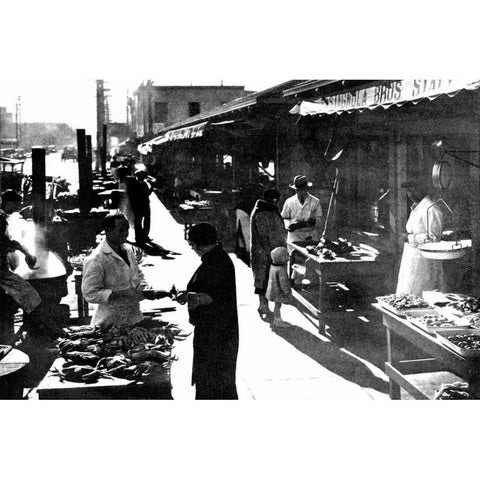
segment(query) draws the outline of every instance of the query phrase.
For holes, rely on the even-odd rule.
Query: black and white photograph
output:
[[[4,421],[2,444],[14,451],[7,477],[81,475],[77,459],[54,461],[74,444],[78,455],[96,455],[83,475],[125,478],[152,473],[215,479],[255,477],[396,478],[429,474],[450,479],[460,459],[438,455],[456,451],[458,441],[475,443],[474,401],[480,397],[480,71],[475,47],[477,26],[466,2],[385,4],[376,0],[338,5],[321,2],[161,2],[22,0],[1,7],[0,149],[0,407]],[[112,469],[100,456],[102,438]],[[43,430],[47,445],[36,446]],[[35,470],[44,461],[53,469]]]

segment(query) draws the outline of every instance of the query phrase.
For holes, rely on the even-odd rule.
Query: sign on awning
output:
[[[204,123],[169,131],[164,134],[157,137],[143,144],[139,145],[138,150],[141,154],[145,155],[152,152],[153,145],[160,145],[170,141],[185,140],[197,138],[203,136],[206,126],[209,122],[204,122]]]
[[[311,102],[303,101],[291,109],[290,113],[304,116],[311,115],[325,115],[367,109],[372,110],[378,107],[388,108],[393,105],[401,105],[408,102],[416,103],[425,98],[432,100],[443,94],[452,96],[462,90],[474,90],[480,87],[480,80],[469,81],[428,79],[414,80],[399,80],[385,81],[373,86],[358,89],[334,95],[323,96]]]

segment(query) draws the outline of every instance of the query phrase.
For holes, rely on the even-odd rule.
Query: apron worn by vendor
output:
[[[413,209],[406,224],[408,238],[408,242],[405,243],[399,272],[397,287],[397,293],[405,293],[422,296],[423,292],[437,289],[441,291],[444,289],[443,268],[442,262],[425,258],[417,246],[428,241],[439,241],[442,233],[442,213],[440,208],[426,195]],[[427,228],[427,211],[428,213],[428,231]]]

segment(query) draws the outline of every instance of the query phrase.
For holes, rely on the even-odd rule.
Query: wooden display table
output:
[[[22,387],[18,381],[18,375],[25,366],[29,364],[29,359],[28,355],[21,351],[13,348],[7,355],[0,360],[0,399],[18,399],[22,398]]]
[[[155,382],[147,384],[141,382],[137,383],[130,380],[115,378],[101,378],[95,383],[89,384],[65,381],[60,378],[58,374],[65,362],[64,358],[57,358],[47,374],[40,384],[37,389],[38,397],[40,400],[47,399],[51,400],[56,399],[86,400],[90,399],[94,400],[105,399],[109,400],[118,399],[171,399],[171,392],[170,369],[167,367],[163,376],[155,379]]]
[[[185,239],[188,230],[193,223],[204,222],[211,222],[213,209],[211,206],[200,207],[184,204],[180,204],[178,207],[179,212],[183,220],[184,226],[184,233]]]
[[[327,260],[320,256],[310,254],[305,247],[299,244],[288,242],[289,247],[293,250],[290,257],[290,275],[295,270],[303,277],[309,280],[314,291],[313,293],[315,298],[307,297],[293,288],[292,291],[294,298],[310,311],[318,321],[319,333],[325,334],[325,318],[323,314],[328,313],[331,317],[333,312],[328,300],[329,284],[336,284],[347,285],[355,277],[363,277],[375,275],[378,268],[377,261],[377,253],[367,247],[356,247],[355,258],[347,258],[337,257],[333,260]]]
[[[468,382],[470,399],[480,399],[480,358],[466,358],[449,349],[434,336],[420,329],[407,320],[389,311],[378,304],[372,304],[382,315],[384,324],[386,328],[388,353],[388,358],[385,364],[385,372],[389,378],[390,392],[391,399],[400,399],[401,387],[417,399],[431,399],[426,394],[413,384],[408,375],[419,373],[427,373],[441,371],[450,371]],[[399,337],[403,338],[423,351],[428,358],[420,359],[407,359],[401,358],[400,350],[396,347]]]

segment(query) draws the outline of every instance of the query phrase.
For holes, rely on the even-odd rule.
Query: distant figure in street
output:
[[[112,176],[114,180],[118,182],[118,176],[117,172],[119,167],[120,167],[120,163],[113,157],[114,158],[110,163],[110,171]]]
[[[258,199],[261,198],[264,190],[260,184],[248,184],[242,189],[239,200],[235,206],[236,222],[236,241],[235,252],[239,258],[249,265],[250,259],[251,233],[250,220],[251,214],[255,206]]]
[[[266,321],[271,320],[271,316],[272,312],[269,310],[268,301],[265,296],[268,282],[270,263],[271,265],[271,251],[277,247],[286,247],[286,238],[287,234],[284,223],[280,215],[277,204],[281,194],[275,189],[266,189],[263,194],[263,199],[259,199],[256,203],[250,219],[251,240],[250,249],[250,261],[254,279],[255,292],[259,298],[259,304],[258,311],[261,318]]]
[[[127,220],[131,228],[134,228],[134,217],[133,210],[131,204],[131,194],[132,186],[133,182],[137,182],[135,178],[129,174],[128,168],[122,166],[117,169],[118,183],[119,189],[123,191],[121,196],[119,205],[119,209],[124,216]]]
[[[151,222],[150,195],[152,191],[152,187],[146,180],[148,176],[146,170],[141,170],[136,172],[134,181],[131,182],[127,191],[134,218],[135,240],[137,244],[141,246],[150,241],[149,235]]]
[[[272,250],[271,255],[272,263],[270,267],[268,283],[266,294],[267,299],[275,303],[274,310],[274,318],[272,326],[280,328],[291,327],[292,325],[287,322],[284,322],[281,316],[281,308],[284,303],[292,303],[293,298],[287,268],[287,264],[289,260],[289,255],[287,249],[284,247],[278,247]]]
[[[176,297],[180,303],[188,302],[190,321],[194,326],[192,383],[196,388],[196,399],[237,399],[236,379],[236,368],[239,340],[235,272],[232,261],[221,245],[217,243],[217,233],[215,228],[207,223],[199,223],[191,227],[188,232],[188,242],[192,248],[201,258],[201,264],[187,285],[187,290]]]

